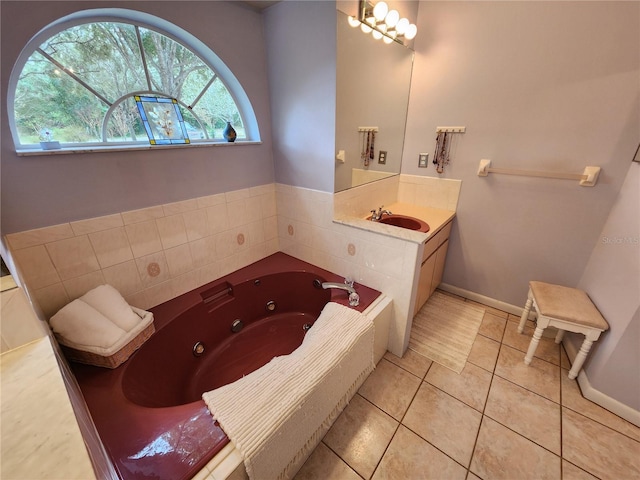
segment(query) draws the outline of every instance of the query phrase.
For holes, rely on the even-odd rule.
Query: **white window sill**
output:
[[[196,148],[209,147],[224,147],[244,145],[258,145],[263,143],[260,141],[238,141],[234,142],[195,142],[188,144],[160,145],[115,145],[111,146],[105,145],[95,145],[83,147],[79,146],[69,147],[63,147],[59,149],[49,150],[43,150],[39,148],[17,150],[16,155],[21,156],[54,155],[67,154],[90,153],[118,152],[129,151],[141,151],[150,150],[173,149]]]

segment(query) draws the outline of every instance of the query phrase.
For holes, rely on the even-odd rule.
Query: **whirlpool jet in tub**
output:
[[[126,362],[114,370],[78,364],[71,364],[103,443],[121,479],[168,479],[175,480],[191,478],[228,443],[228,438],[211,417],[201,396],[205,392],[232,382],[264,365],[276,356],[289,354],[298,347],[328,301],[348,304],[348,293],[342,290],[318,288],[317,282],[343,282],[341,277],[282,253],[277,253],[227,276],[153,308],[156,333]],[[356,310],[363,311],[381,294],[377,291],[357,284],[360,303]]]

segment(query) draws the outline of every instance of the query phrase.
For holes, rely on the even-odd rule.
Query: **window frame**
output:
[[[120,8],[99,8],[78,11],[55,20],[42,29],[28,41],[21,51],[12,69],[9,80],[7,98],[8,121],[16,153],[20,155],[45,155],[71,153],[142,150],[152,150],[172,148],[186,148],[210,146],[260,144],[261,140],[258,123],[252,104],[237,78],[216,53],[206,44],[190,33],[167,20],[145,12]],[[220,140],[201,140],[187,144],[163,145],[154,145],[138,143],[102,142],[70,145],[54,150],[44,150],[20,144],[14,115],[15,109],[15,92],[20,75],[27,61],[43,42],[62,31],[84,23],[114,22],[130,24],[155,31],[177,42],[200,57],[209,68],[223,81],[236,105],[244,123],[246,139],[230,143]]]

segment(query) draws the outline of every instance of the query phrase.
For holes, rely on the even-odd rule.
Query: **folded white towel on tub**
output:
[[[118,342],[127,333],[94,308],[80,299],[76,299],[63,307],[50,320],[50,325],[63,344],[73,344],[85,350],[98,349],[107,349]]]
[[[133,312],[130,306],[116,289],[110,285],[105,284],[92,289],[79,299],[90,305],[122,329],[128,332],[135,328],[140,322],[140,317]]]
[[[313,326],[307,333],[301,346],[289,355],[277,357],[264,366],[233,383],[203,394],[203,398],[213,416],[243,456],[246,469],[251,480],[287,479],[293,477],[375,366],[373,356],[374,333],[372,321],[357,311],[336,303],[328,303]]]

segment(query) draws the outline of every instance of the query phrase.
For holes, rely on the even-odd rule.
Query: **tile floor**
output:
[[[617,479],[640,479],[640,429],[582,397],[577,381],[566,378],[570,365],[565,352],[552,338],[543,337],[533,361],[527,368],[523,360],[533,329],[529,324],[525,336],[517,333],[518,317],[488,307],[465,368],[459,375],[409,350],[402,359],[387,353],[296,476],[296,480],[317,479],[462,479]]]

